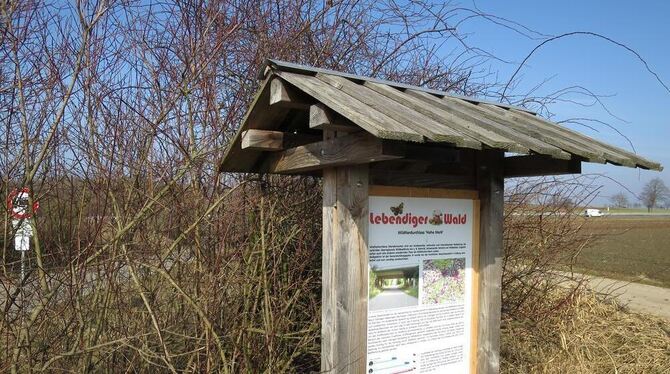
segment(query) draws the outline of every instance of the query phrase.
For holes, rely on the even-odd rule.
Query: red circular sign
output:
[[[39,208],[39,202],[35,201],[33,203],[33,207],[32,212],[27,209],[27,201],[25,201],[26,207],[20,213],[14,210],[16,204],[15,200],[20,197],[19,194],[24,194],[29,195],[31,190],[27,187],[25,187],[20,190],[15,189],[10,192],[7,197],[7,208],[12,217],[16,219],[26,219],[31,217]]]

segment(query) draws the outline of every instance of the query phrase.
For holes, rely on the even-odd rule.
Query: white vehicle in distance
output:
[[[589,208],[587,209],[585,209],[584,213],[585,217],[600,217],[604,216],[604,214],[601,210],[597,209]]]

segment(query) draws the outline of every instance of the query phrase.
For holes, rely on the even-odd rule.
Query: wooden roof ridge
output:
[[[581,172],[581,162],[607,163],[636,168],[662,170],[660,163],[646,159],[634,153],[587,136],[522,108],[415,86],[275,60],[266,60],[259,75],[263,82],[234,138],[230,141],[220,165],[220,171],[301,174],[314,174],[327,167],[343,165],[379,162],[383,165],[402,163],[417,165],[419,169],[432,170],[450,171],[458,169],[459,160],[470,159],[471,153],[489,149],[515,154],[505,158],[509,167],[507,177],[575,173]],[[338,139],[329,139],[325,130],[337,131]]]

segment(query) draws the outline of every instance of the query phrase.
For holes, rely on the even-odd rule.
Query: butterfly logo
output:
[[[390,209],[392,213],[396,216],[397,216],[403,213],[404,206],[404,202],[402,202],[397,206],[395,207],[391,206]]]

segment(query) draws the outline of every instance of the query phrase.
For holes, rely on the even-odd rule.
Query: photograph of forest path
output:
[[[371,311],[413,306],[418,305],[418,290],[419,266],[413,266],[411,267],[396,268],[386,267],[373,268],[370,270],[369,283],[369,310]]]

